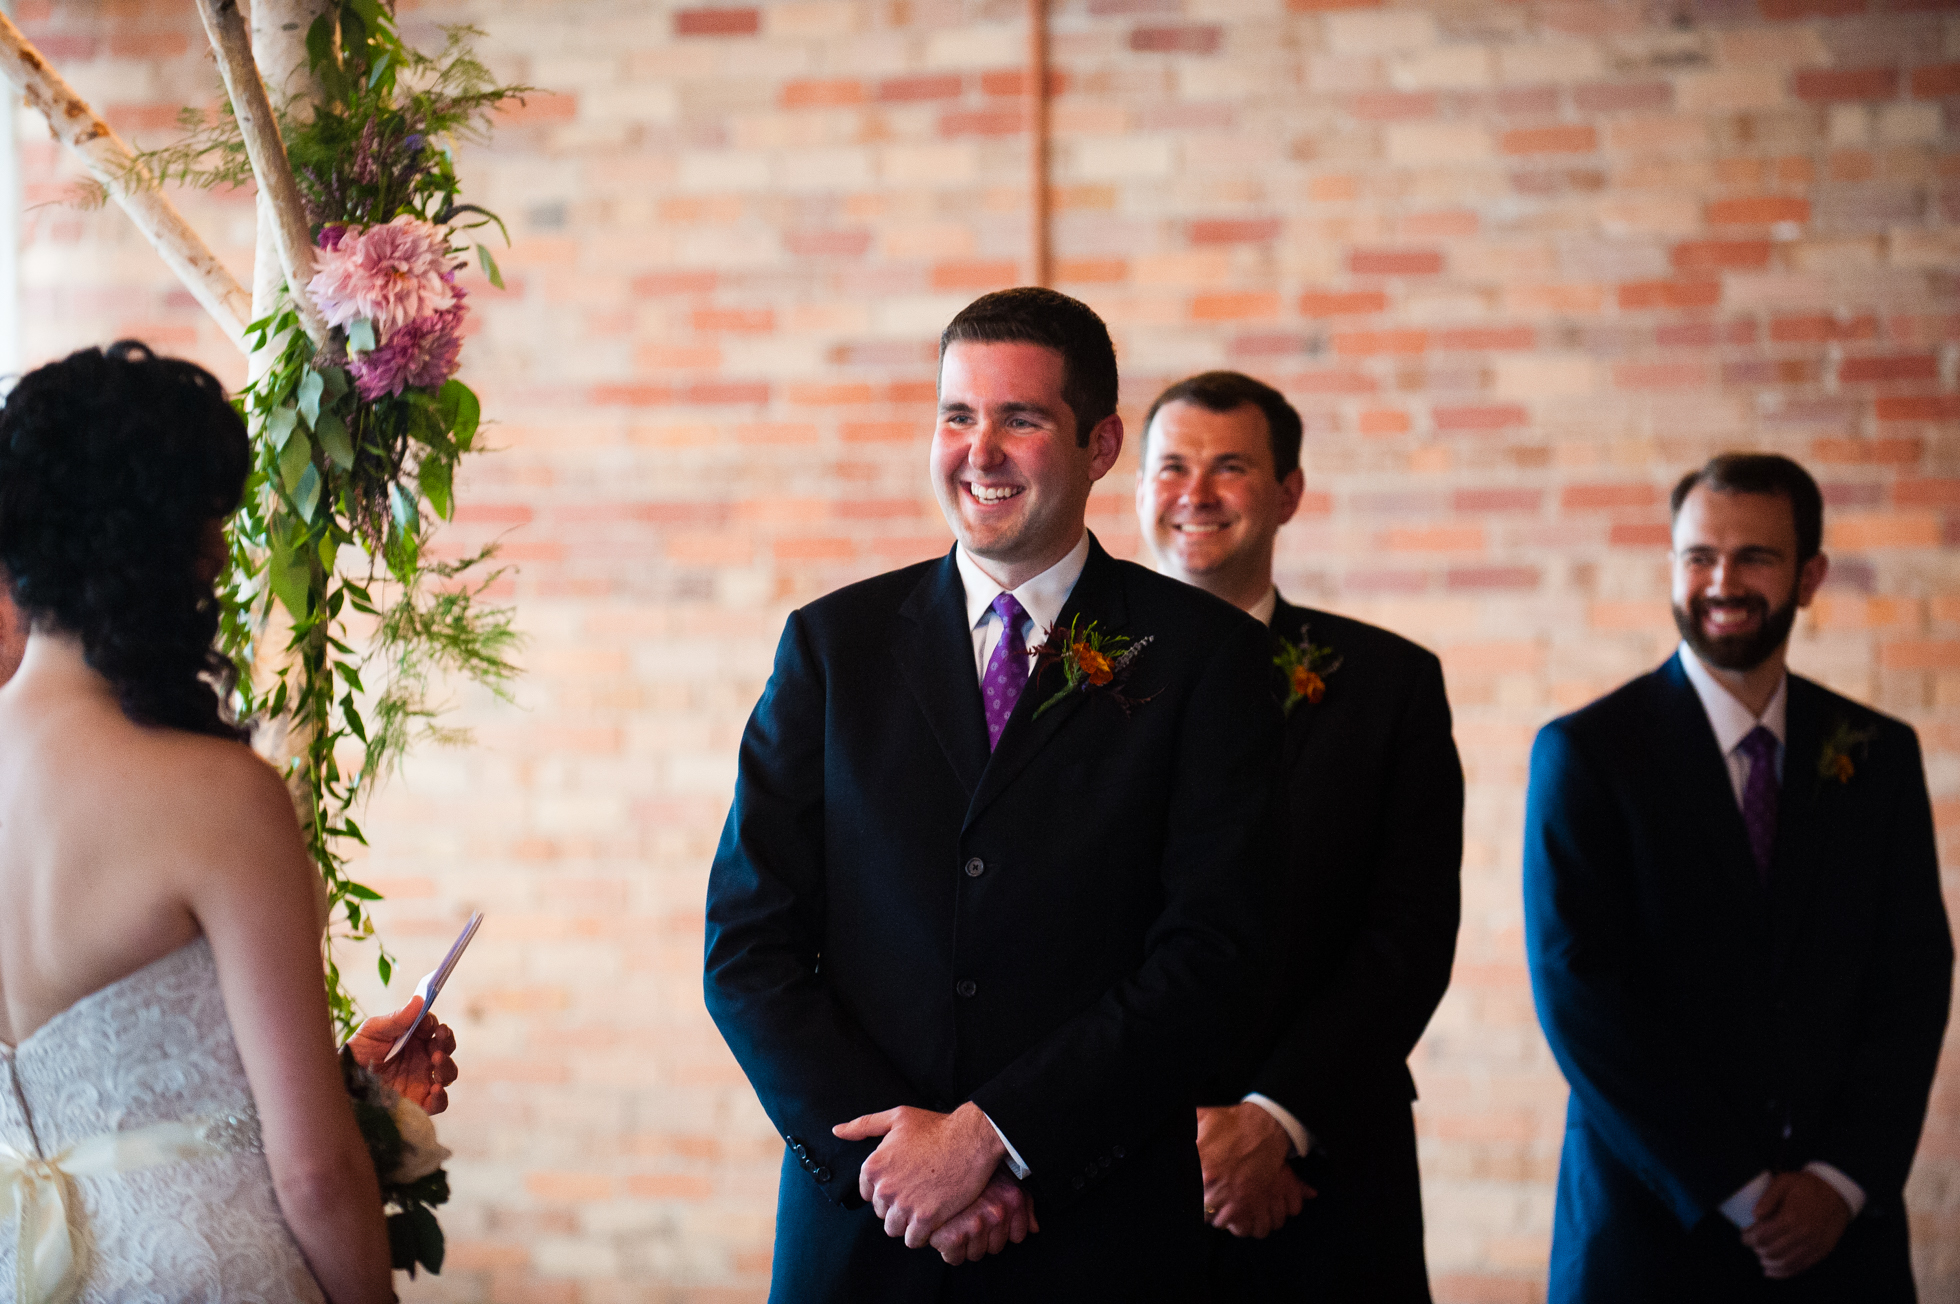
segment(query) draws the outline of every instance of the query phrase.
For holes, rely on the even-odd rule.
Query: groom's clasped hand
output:
[[[859,1191],[890,1235],[914,1249],[930,1246],[952,1265],[991,1255],[1039,1230],[1030,1195],[1004,1167],[1005,1148],[983,1112],[969,1101],[950,1114],[903,1106],[855,1118],[831,1129],[840,1140],[855,1141],[883,1138],[860,1169]]]

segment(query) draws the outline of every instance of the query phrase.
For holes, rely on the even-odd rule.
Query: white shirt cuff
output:
[[[1845,1202],[1854,1219],[1860,1214],[1866,1202],[1866,1195],[1858,1184],[1832,1165],[1821,1161],[1813,1161],[1805,1164],[1805,1170],[1820,1178],[1835,1190]]]
[[[1772,1176],[1767,1170],[1754,1178],[1720,1205],[1720,1212],[1739,1229],[1745,1230],[1755,1222],[1755,1206],[1769,1186]]]
[[[1018,1180],[1025,1180],[1030,1173],[1030,1169],[1013,1145],[993,1120],[982,1111],[983,1115],[994,1129],[1006,1152],[1006,1161],[1011,1172]]]
[[[1254,1092],[1244,1096],[1241,1103],[1252,1103],[1264,1110],[1276,1120],[1291,1140],[1294,1156],[1305,1156],[1312,1146],[1312,1135],[1291,1112],[1277,1102],[1262,1094]]]

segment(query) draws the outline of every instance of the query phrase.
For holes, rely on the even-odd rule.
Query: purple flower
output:
[[[350,359],[349,367],[361,399],[371,402],[385,394],[399,395],[406,386],[435,389],[456,373],[461,344],[460,327],[466,311],[460,302],[464,292],[456,290],[456,304],[446,310],[415,319],[396,330],[377,349]]]

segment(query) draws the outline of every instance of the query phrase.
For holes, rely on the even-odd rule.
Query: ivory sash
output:
[[[17,1304],[69,1304],[79,1293],[70,1218],[80,1218],[79,1208],[71,1216],[67,1203],[67,1179],[133,1171],[180,1160],[212,1156],[226,1152],[204,1136],[203,1120],[196,1122],[166,1121],[134,1129],[103,1134],[78,1142],[48,1160],[20,1152],[0,1140],[0,1214],[17,1218]]]

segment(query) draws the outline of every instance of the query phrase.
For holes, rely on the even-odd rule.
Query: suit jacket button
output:
[[[1072,1179],[1072,1185],[1075,1190],[1082,1190],[1086,1183],[1086,1179],[1081,1176],[1077,1176]]]
[[[817,1167],[812,1174],[815,1180],[820,1183],[827,1183],[832,1179],[833,1173],[826,1167]]]
[[[977,992],[977,985],[972,979],[964,979],[957,982],[956,989],[957,994],[962,997],[973,997]]]
[[[1114,1158],[1119,1160],[1125,1157],[1125,1152],[1122,1146],[1112,1146],[1111,1154]]]
[[[964,873],[969,877],[977,878],[985,872],[985,863],[978,857],[970,859],[964,866]]]
[[[785,1139],[791,1150],[802,1151],[805,1147],[803,1141],[794,1134],[786,1135]]]
[[[1098,1161],[1100,1167],[1107,1168],[1111,1166],[1112,1158],[1109,1154],[1105,1154]]]

